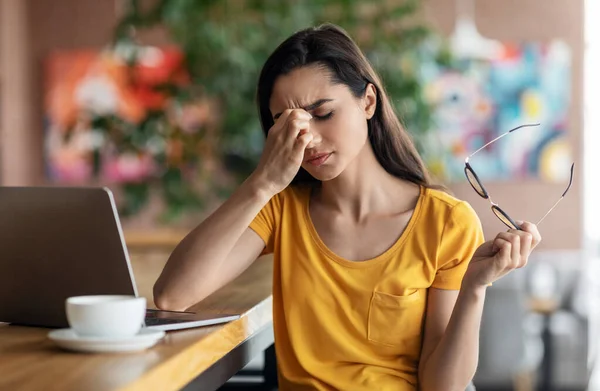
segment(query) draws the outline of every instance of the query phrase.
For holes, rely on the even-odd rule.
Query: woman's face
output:
[[[371,118],[375,111],[376,99],[375,88],[370,84],[363,98],[355,98],[348,87],[342,84],[331,84],[329,71],[322,67],[312,65],[295,69],[287,75],[282,75],[276,80],[270,100],[270,110],[275,122],[286,109],[304,109],[312,115],[309,131],[313,134],[313,140],[305,150],[302,167],[318,180],[325,181],[333,179],[340,175],[360,153],[368,142],[368,133],[367,120]]]

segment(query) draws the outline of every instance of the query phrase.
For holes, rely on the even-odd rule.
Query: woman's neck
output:
[[[408,209],[414,204],[415,192],[418,196],[418,185],[400,179],[388,173],[377,160],[369,143],[365,147],[350,165],[337,178],[322,183],[321,189],[316,195],[317,200],[322,205],[348,215],[352,216],[353,220],[359,222],[371,214],[384,214],[398,212],[398,208],[403,209],[406,204]]]

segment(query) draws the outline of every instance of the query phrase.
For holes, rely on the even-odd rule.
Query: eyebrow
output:
[[[301,108],[305,110],[306,111],[310,111],[315,109],[319,107],[325,103],[333,101],[333,99],[320,99],[304,107]],[[278,113],[273,117],[275,121],[276,120],[280,117],[282,113]]]

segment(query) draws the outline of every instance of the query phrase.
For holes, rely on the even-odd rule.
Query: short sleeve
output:
[[[261,255],[273,253],[274,249],[274,234],[281,218],[281,201],[282,193],[279,193],[270,199],[269,201],[262,209],[250,224],[249,227],[261,237],[265,244],[265,248],[261,254]]]
[[[460,289],[463,277],[466,272],[469,263],[475,251],[484,241],[484,237],[481,223],[477,215],[470,205],[466,202],[462,201],[454,206],[449,214],[443,229],[437,255],[437,269],[435,278],[432,285],[433,288],[452,290],[456,290]]]

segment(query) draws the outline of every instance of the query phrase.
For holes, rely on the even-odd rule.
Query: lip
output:
[[[313,155],[309,158],[304,161],[307,163],[315,166],[319,166],[325,163],[331,155],[333,153],[331,152],[327,153],[320,153]]]

